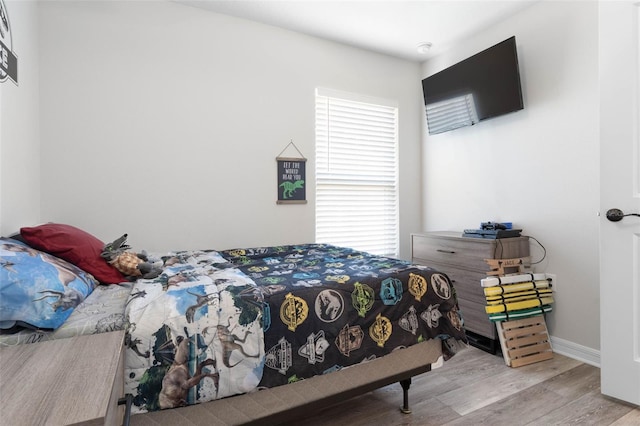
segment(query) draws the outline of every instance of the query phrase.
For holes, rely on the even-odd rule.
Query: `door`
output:
[[[640,212],[640,27],[640,6],[636,0],[615,1],[599,1],[600,132],[601,169],[600,226],[600,289],[601,359],[601,389],[603,394],[640,405],[640,216],[628,216],[614,222],[607,219],[605,214],[609,209],[616,208],[627,214]]]

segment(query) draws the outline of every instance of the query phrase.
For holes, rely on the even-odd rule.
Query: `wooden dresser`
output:
[[[487,239],[462,237],[462,232],[430,232],[419,234],[411,234],[412,262],[432,267],[448,275],[456,290],[460,308],[466,330],[471,344],[487,351],[495,353],[499,343],[495,325],[490,321],[485,311],[485,298],[480,282],[485,277],[490,269],[484,259],[503,259],[525,257],[529,256],[529,242],[528,237],[522,237],[495,239]]]
[[[37,425],[41,424],[62,425],[72,424],[93,425],[113,425],[122,424],[124,408],[118,406],[118,399],[124,395],[124,331],[118,331],[0,348],[0,424],[15,425]]]

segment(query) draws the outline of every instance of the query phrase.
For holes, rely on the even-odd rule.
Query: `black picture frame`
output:
[[[307,203],[306,198],[306,158],[293,158],[277,157],[277,194],[278,192],[277,204],[303,204]]]

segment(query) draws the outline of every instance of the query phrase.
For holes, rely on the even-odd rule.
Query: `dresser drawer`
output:
[[[481,285],[481,281],[491,269],[484,259],[507,259],[525,257],[530,255],[528,237],[521,237],[498,239],[484,239],[463,237],[461,232],[431,232],[411,235],[412,253],[412,262],[432,267],[446,274],[452,282],[457,294],[459,307],[464,320],[465,330],[495,341],[497,337],[495,324],[490,321],[485,309],[486,301]]]
[[[495,324],[490,321],[485,309],[485,304],[481,304],[476,302],[470,301],[463,298],[458,298],[460,312],[464,321],[464,326],[466,330],[473,332],[491,339],[497,339],[497,334]]]
[[[484,259],[494,259],[524,257],[529,256],[529,243],[527,237],[521,237],[491,240],[487,239],[466,238],[457,233],[431,233],[427,234],[412,234],[412,257],[416,262],[419,258],[424,263],[437,262],[472,270],[486,272],[491,270]]]
[[[466,299],[484,305],[486,301],[481,284],[481,280],[487,277],[485,273],[458,268],[443,263],[435,262],[429,262],[428,266],[446,274],[451,281],[458,297]],[[417,261],[413,263],[422,263]]]

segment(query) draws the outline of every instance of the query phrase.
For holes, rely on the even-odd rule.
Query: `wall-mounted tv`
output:
[[[521,88],[515,36],[512,37],[422,80],[423,90],[429,134],[436,134],[475,124],[481,121],[519,110],[524,108]]]

